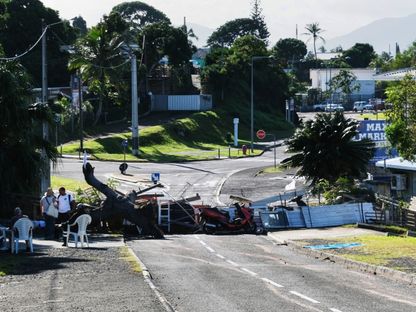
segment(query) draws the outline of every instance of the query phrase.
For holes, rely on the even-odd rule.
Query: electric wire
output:
[[[7,62],[16,60],[21,58],[33,50],[39,43],[46,34],[48,27],[46,27],[43,32],[39,38],[31,47],[21,54],[13,57],[0,57],[0,61],[5,61]]]

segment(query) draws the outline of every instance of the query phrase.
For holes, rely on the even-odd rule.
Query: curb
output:
[[[349,269],[374,275],[378,275],[395,281],[404,282],[410,285],[416,285],[416,274],[410,274],[399,271],[382,266],[378,266],[352,260],[344,258],[340,256],[320,251],[313,250],[304,248],[296,242],[289,240],[283,242],[270,235],[267,236],[281,244],[285,244],[292,249],[299,251],[308,256],[325,260],[342,265],[346,268]]]
[[[157,288],[152,281],[152,277],[150,272],[143,262],[141,260],[126,243],[125,245],[129,252],[135,259],[142,269],[142,272],[144,279],[151,289],[152,289],[159,301],[167,312],[177,312],[160,292]]]

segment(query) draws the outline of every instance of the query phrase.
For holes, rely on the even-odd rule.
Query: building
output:
[[[394,157],[396,158],[387,159],[376,162],[376,167],[384,171],[384,176],[386,177],[390,176],[387,192],[388,193],[384,195],[398,199],[410,200],[411,197],[416,196],[416,163],[411,161],[405,160],[400,157]]]
[[[370,99],[375,97],[375,81],[374,76],[376,73],[374,69],[347,69],[355,75],[357,79],[356,82],[360,87],[359,89],[354,91],[351,95],[351,101],[360,100],[366,101]],[[312,88],[319,89],[324,92],[330,90],[329,84],[332,78],[338,75],[341,69],[339,68],[322,68],[318,69],[310,69],[310,78],[312,82]],[[337,101],[340,94],[336,92],[333,95]]]

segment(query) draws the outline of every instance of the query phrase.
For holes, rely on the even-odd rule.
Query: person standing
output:
[[[52,188],[49,187],[46,192],[44,196],[42,197],[40,201],[40,205],[42,210],[42,213],[45,219],[46,226],[45,227],[45,239],[54,239],[55,237],[55,224],[56,218],[45,213],[50,205],[57,207],[57,203],[56,198],[52,189]]]
[[[70,216],[71,208],[75,202],[71,195],[66,193],[66,189],[64,187],[60,187],[62,188],[59,188],[59,194],[57,198],[59,215],[58,216],[58,223],[62,224],[64,222],[68,221],[68,220]]]

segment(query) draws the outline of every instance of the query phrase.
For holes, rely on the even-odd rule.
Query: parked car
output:
[[[324,103],[323,104],[319,104],[313,105],[313,110],[316,112],[321,112],[325,111],[326,105],[328,104]]]
[[[365,101],[355,101],[353,107],[353,111],[357,112],[358,111],[363,111],[365,105],[367,105],[367,102]]]
[[[362,111],[370,111],[375,110],[375,108],[373,104],[367,104],[363,107]]]
[[[369,104],[372,104],[375,110],[384,110],[385,108],[385,104],[384,100],[379,98],[374,98],[376,99],[371,99],[369,100]]]
[[[344,106],[343,108],[342,104],[327,104],[325,108],[325,112],[333,112],[337,111],[342,112],[344,111]]]

